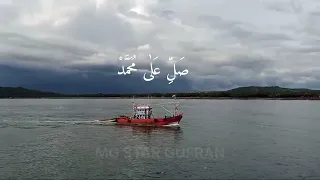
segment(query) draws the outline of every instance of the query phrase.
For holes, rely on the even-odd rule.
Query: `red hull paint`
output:
[[[177,116],[165,118],[157,118],[143,119],[139,119],[123,117],[117,118],[117,124],[122,125],[139,125],[156,126],[162,126],[169,125],[174,123],[178,123],[179,124],[183,116],[183,113],[181,113],[177,115]]]

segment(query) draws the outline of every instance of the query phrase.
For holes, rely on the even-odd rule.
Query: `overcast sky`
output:
[[[121,65],[118,56],[128,54],[136,54],[137,58],[135,62],[139,67],[148,68],[149,59],[148,54],[160,57],[153,62],[166,66],[166,73],[174,70],[168,60],[169,56],[186,57],[177,63],[177,68],[190,70],[186,77],[194,89],[227,89],[239,86],[258,85],[276,85],[290,87],[297,87],[320,88],[320,0],[314,0],[0,0],[0,64],[14,66],[42,69],[52,69],[63,72],[80,71],[77,67],[81,66],[81,70],[94,66]],[[5,78],[0,78],[0,85],[4,84]]]

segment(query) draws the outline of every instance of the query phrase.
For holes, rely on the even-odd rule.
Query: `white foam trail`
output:
[[[39,124],[44,123],[64,123],[68,124],[79,123],[94,123],[97,121],[91,121],[93,120],[89,121],[66,121],[68,120],[64,121],[57,121],[53,120],[49,121],[51,120],[47,121],[22,121],[24,120],[20,121],[12,121],[8,120],[5,122],[14,123],[34,123],[38,124],[41,123]]]
[[[179,123],[170,123],[172,124],[164,125],[166,127],[179,127],[180,126]]]

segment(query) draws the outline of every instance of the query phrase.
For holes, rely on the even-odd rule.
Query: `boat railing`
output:
[[[148,97],[148,103],[146,104],[136,104],[134,101],[134,96],[132,100],[133,106],[133,110],[134,112],[132,113],[136,114],[136,112],[139,106],[147,106],[151,108],[154,106],[158,106],[162,107],[165,111],[173,115],[176,115],[178,110],[178,108],[180,105],[179,101],[178,100],[175,95],[173,95],[174,101],[162,103],[152,103],[152,106],[150,102],[150,97]],[[164,108],[164,105],[168,105],[170,104],[174,104],[175,106],[174,110],[173,112],[169,111],[165,106]]]

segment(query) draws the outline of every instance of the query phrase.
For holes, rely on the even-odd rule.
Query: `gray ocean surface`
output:
[[[133,127],[105,126],[98,124],[95,120],[131,113],[131,99],[1,99],[0,107],[0,178],[47,179],[124,179],[128,178],[149,179],[159,178],[164,179],[244,179],[259,179],[263,178],[272,179],[320,179],[320,101],[233,100],[180,100],[180,109],[184,114],[180,129]],[[169,100],[153,99],[153,103],[165,102]],[[142,103],[147,100],[135,100]],[[156,113],[163,113],[160,108]]]

